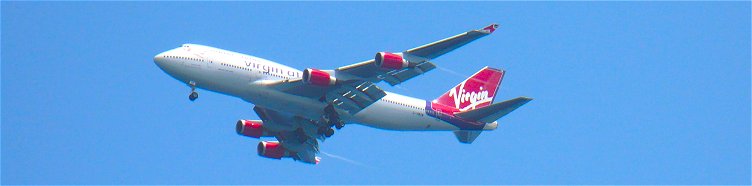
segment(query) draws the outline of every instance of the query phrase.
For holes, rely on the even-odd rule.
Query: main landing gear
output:
[[[339,129],[338,130],[343,128],[344,127],[344,123],[341,121],[337,121],[339,122],[335,123],[335,128]]]
[[[331,126],[332,125],[334,125],[337,130],[338,128],[338,130],[344,127],[344,123],[339,117],[339,116],[334,108],[333,104],[330,103],[324,110],[325,115],[328,120],[328,124]]]
[[[189,99],[190,101],[194,101],[198,98],[199,94],[195,91],[196,83],[194,81],[190,81],[189,84],[189,85],[191,88],[191,93],[189,95]]]
[[[326,138],[330,137],[334,134],[335,130],[329,127],[320,127],[318,132],[320,133],[318,134],[323,134]]]

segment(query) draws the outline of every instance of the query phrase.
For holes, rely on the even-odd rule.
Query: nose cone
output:
[[[155,56],[154,57],[154,63],[158,66],[162,68],[164,68],[164,64],[166,59],[165,58],[165,54],[164,52],[159,54]]]
[[[172,50],[166,51],[156,55],[153,59],[155,64],[164,72],[173,77],[177,79],[182,81],[191,76],[190,71],[186,71],[185,67],[182,62],[176,59],[179,54],[174,49]]]

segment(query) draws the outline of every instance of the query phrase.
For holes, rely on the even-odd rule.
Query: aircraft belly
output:
[[[220,93],[232,95],[238,97],[244,97],[243,95],[249,94],[250,92],[254,92],[254,90],[250,83],[249,79],[238,78],[238,76],[234,74],[226,72],[220,72],[209,70],[204,70],[200,75],[195,77],[192,81],[196,81],[198,87],[208,90],[214,91]]]
[[[323,111],[326,104],[309,98],[293,95],[273,89],[253,84],[243,78],[239,78],[234,74],[215,73],[209,72],[203,74],[202,78],[198,81],[198,86],[205,89],[235,96],[259,106],[281,112],[313,120],[319,120],[324,113]],[[441,120],[426,115],[424,110],[420,110],[401,106],[383,101],[378,101],[359,112],[346,123],[357,123],[376,128],[391,130],[457,130],[458,128]]]
[[[259,89],[255,94],[247,95],[244,99],[254,104],[262,107],[303,117],[309,119],[317,120],[322,116],[325,105],[324,103],[308,98],[293,95],[264,87],[253,87]]]
[[[372,127],[377,128],[391,130],[404,130],[408,131],[429,130],[457,130],[458,128],[442,121],[426,115],[424,111],[413,110],[389,103],[380,101],[368,107],[355,115],[353,119],[353,122]]]

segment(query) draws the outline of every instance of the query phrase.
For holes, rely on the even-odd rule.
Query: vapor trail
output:
[[[441,70],[445,72],[447,72],[451,74],[462,78],[466,78],[470,76],[464,75],[462,74],[452,70],[438,66],[437,65],[437,69]]]
[[[360,166],[368,168],[370,168],[370,167],[364,164],[347,158],[340,156],[332,154],[327,153],[323,151],[319,151],[323,154],[329,157],[341,160],[346,162],[349,163]]]
[[[398,85],[396,85],[392,86],[398,89],[404,90],[405,91],[409,91],[409,90],[405,88]]]

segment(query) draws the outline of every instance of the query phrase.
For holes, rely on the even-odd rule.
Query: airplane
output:
[[[498,127],[497,120],[533,99],[528,97],[519,97],[497,103],[492,103],[506,71],[486,66],[436,99],[429,101],[385,91],[375,84],[383,81],[393,86],[437,68],[435,64],[429,61],[494,32],[500,25],[492,24],[481,29],[468,31],[460,34],[398,53],[378,52],[373,59],[331,70],[307,68],[302,71],[261,58],[208,46],[188,44],[157,54],[154,58],[155,64],[164,72],[190,87],[189,101],[195,101],[199,96],[197,88],[237,97],[254,105],[253,109],[261,120],[240,120],[235,123],[237,134],[253,138],[274,137],[277,141],[260,141],[257,146],[258,156],[275,159],[289,158],[306,163],[319,164],[319,142],[332,136],[335,128],[339,130],[347,124],[360,124],[381,129],[404,131],[453,131],[459,141],[470,144],[484,131],[493,130]]]

